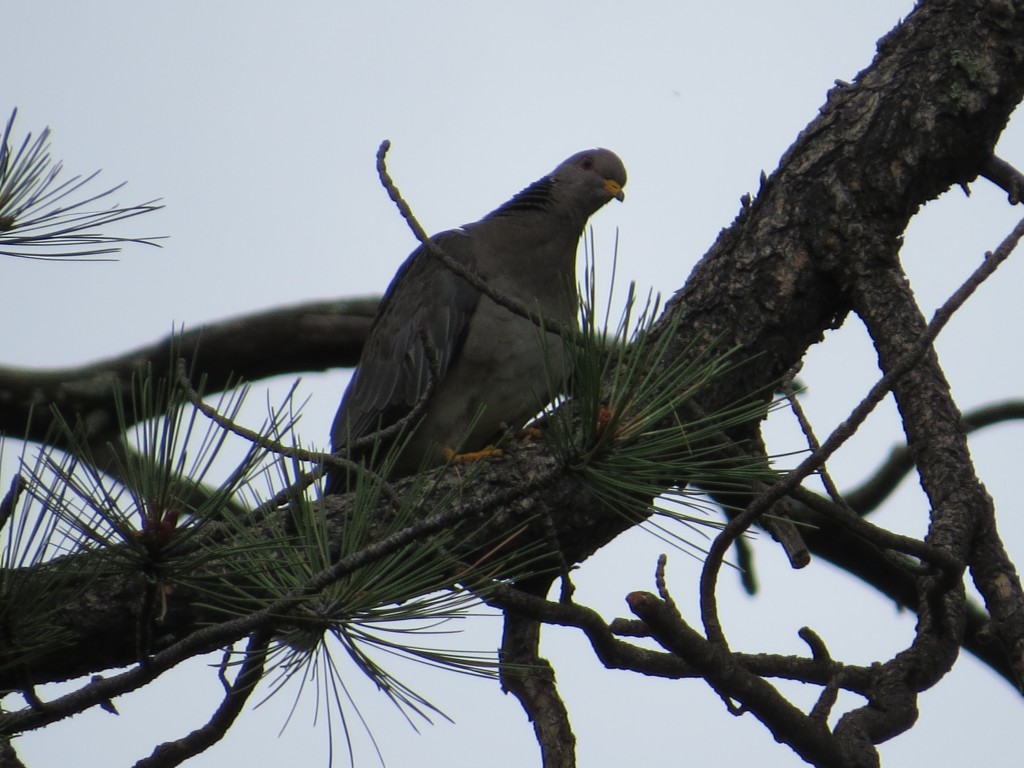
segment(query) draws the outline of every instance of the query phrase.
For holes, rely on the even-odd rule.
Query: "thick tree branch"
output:
[[[542,527],[529,525],[550,500],[553,485],[565,472],[539,445],[528,445],[474,472],[471,485],[455,473],[438,472],[423,492],[417,477],[404,480],[395,486],[401,492],[421,488],[421,509],[435,509],[444,502],[441,510],[382,538],[339,560],[307,581],[299,591],[268,603],[261,609],[224,622],[226,606],[219,606],[208,589],[198,592],[185,581],[178,581],[163,594],[165,606],[158,618],[139,611],[153,587],[142,569],[98,577],[91,575],[91,554],[73,555],[41,570],[30,568],[6,573],[12,590],[24,587],[18,581],[39,579],[51,589],[48,598],[58,610],[52,618],[52,632],[61,634],[64,642],[45,651],[33,645],[34,656],[26,662],[17,648],[4,648],[2,653],[15,654],[23,664],[0,669],[0,685],[17,691],[33,683],[69,679],[96,670],[142,663],[127,672],[88,685],[34,710],[0,716],[0,730],[37,728],[146,683],[187,658],[222,647],[256,631],[274,627],[295,608],[297,596],[312,595],[350,573],[441,532],[458,528],[451,554],[470,562],[481,553],[496,557],[495,542],[514,542],[517,547],[544,544]],[[564,506],[584,525],[589,515],[609,540],[634,522],[604,508],[596,517],[593,502],[574,477],[566,484]],[[356,499],[351,494],[325,497],[327,528],[322,532],[334,552],[340,551]],[[293,513],[288,507],[264,511],[267,521],[254,517],[246,521],[245,546],[251,547],[253,538],[272,536],[286,527]],[[142,659],[135,639],[141,634],[154,636],[153,656]],[[209,535],[221,547],[232,547],[231,535],[213,523]],[[591,553],[569,548],[566,555],[580,560]],[[379,509],[383,524],[394,509]],[[55,579],[55,569],[70,576]],[[84,570],[84,585],[74,575]]]
[[[504,629],[500,653],[502,688],[518,699],[531,720],[541,750],[543,768],[574,768],[576,764],[575,755],[575,737],[570,727],[568,712],[557,690],[554,670],[548,661],[539,656],[540,622],[513,611],[505,610]]]
[[[986,161],[981,170],[981,175],[1007,192],[1008,198],[1011,205],[1018,205],[1024,198],[1024,175],[1009,163],[994,155]]]
[[[10,738],[0,739],[0,768],[27,768],[21,760],[17,754]]]
[[[98,443],[118,437],[115,394],[124,394],[132,376],[146,376],[150,369],[156,376],[171,377],[180,357],[189,362],[190,370],[206,377],[204,392],[212,394],[237,385],[240,380],[253,381],[277,375],[355,365],[375,314],[378,298],[370,298],[304,304],[222,321],[168,336],[154,344],[117,357],[75,368],[42,370],[0,366],[0,435],[38,442],[53,440],[51,407],[57,408],[70,424],[80,419]]]

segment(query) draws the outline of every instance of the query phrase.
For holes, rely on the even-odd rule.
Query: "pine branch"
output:
[[[50,129],[46,127],[34,141],[30,132],[16,149],[13,143],[13,129],[17,112],[16,108],[11,114],[0,140],[0,255],[42,260],[102,260],[120,250],[123,243],[156,245],[156,237],[135,238],[110,235],[106,232],[110,225],[163,208],[154,201],[127,207],[113,206],[106,209],[92,210],[93,204],[110,196],[125,184],[96,193],[84,191],[100,172],[60,181],[63,165],[52,161],[49,144]]]

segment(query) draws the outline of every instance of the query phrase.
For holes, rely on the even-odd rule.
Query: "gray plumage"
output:
[[[432,386],[428,347],[437,358],[437,377],[417,423],[389,476],[403,476],[443,462],[446,450],[471,451],[482,449],[511,427],[519,427],[557,395],[566,375],[562,339],[551,333],[545,342],[534,324],[492,301],[446,267],[421,244],[402,265],[383,298],[357,368],[344,395],[330,434],[335,453],[354,440],[384,429],[410,414]],[[497,291],[517,299],[542,316],[564,324],[575,324],[579,308],[574,276],[577,245],[589,216],[614,197],[622,201],[626,175],[622,161],[608,149],[593,149],[574,154],[550,173],[477,222],[436,235],[432,239],[446,254],[478,275]],[[346,492],[346,472],[328,470],[326,493]],[[372,451],[363,448],[350,457],[365,460]],[[384,444],[376,448],[378,461],[390,447]]]

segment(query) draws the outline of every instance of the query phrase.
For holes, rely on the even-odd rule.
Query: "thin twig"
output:
[[[948,553],[916,538],[895,533],[869,522],[859,515],[847,505],[835,503],[801,487],[796,487],[789,493],[793,498],[810,509],[834,520],[857,535],[883,549],[910,555],[925,562],[957,573],[962,565]]]
[[[701,670],[701,676],[721,698],[730,712],[737,715],[751,710],[770,730],[777,739],[783,740],[806,761],[816,765],[843,765],[839,745],[826,726],[813,721],[779,692],[777,688],[760,675],[743,666],[739,661],[740,655],[730,651],[724,646],[704,638],[682,618],[679,612],[655,595],[647,592],[633,592],[626,599],[635,614],[651,627],[653,636],[662,647],[680,656]],[[820,671],[821,665],[812,659],[810,663]]]
[[[259,632],[252,636],[245,652],[245,658],[233,683],[226,686],[226,693],[219,707],[206,724],[178,740],[165,742],[156,747],[150,756],[137,762],[134,768],[171,768],[200,753],[222,739],[230,726],[234,723],[262,676],[271,637],[269,633]]]
[[[804,435],[810,449],[813,453],[821,447],[812,426],[796,395],[792,382],[792,378],[788,377],[788,379],[780,389],[790,406]],[[831,498],[838,504],[842,506],[846,505],[824,462],[823,462],[818,471],[826,490]]]
[[[254,430],[241,426],[228,417],[220,413],[217,409],[203,401],[199,393],[192,385],[187,373],[184,359],[178,359],[177,382],[183,393],[192,405],[204,415],[220,427],[252,443],[260,448],[285,457],[318,464],[327,464],[350,470],[359,469],[357,464],[333,454],[305,449],[295,446],[287,446]]]
[[[829,715],[837,700],[840,687],[837,681],[838,675],[831,677],[824,687],[818,699],[808,715],[811,720],[825,726]],[[812,630],[808,627],[803,627],[798,632],[798,636],[806,642],[811,651],[814,661],[828,667],[837,666],[833,660],[823,640]]]
[[[247,440],[260,448],[282,456],[312,463],[317,465],[314,469],[301,475],[295,483],[279,492],[269,500],[260,505],[259,510],[273,509],[289,501],[322,477],[326,466],[336,467],[375,476],[380,480],[382,490],[392,503],[397,503],[397,498],[391,486],[371,470],[360,464],[338,455],[305,449],[295,446],[287,446],[266,436],[238,424],[204,401],[192,385],[186,373],[184,359],[179,359],[177,382],[186,398],[198,410],[220,427]]]
[[[789,518],[779,515],[766,518],[761,522],[764,528],[782,548],[792,567],[797,570],[804,567],[810,562],[810,554],[798,527]],[[749,461],[749,452],[743,449],[725,434],[714,435],[707,438],[708,445],[725,457],[742,462]],[[712,417],[692,399],[680,404],[680,416],[691,423],[705,423]],[[725,509],[730,509],[734,506],[721,499],[722,490],[716,488],[711,484],[697,484]],[[762,443],[757,449],[760,456],[768,463]],[[764,485],[759,481],[754,483],[753,492],[760,492]]]
[[[317,464],[318,468],[302,475],[296,483],[280,492],[274,499],[281,498],[274,506],[286,501],[295,493],[303,490],[321,477],[327,467],[337,468],[345,471],[376,475],[372,470],[346,457],[356,451],[371,446],[379,441],[389,439],[399,433],[422,415],[439,379],[439,363],[437,353],[424,333],[419,336],[428,362],[429,377],[425,391],[409,413],[388,427],[361,437],[332,453],[313,451],[296,446],[289,446],[239,424],[204,401],[188,377],[184,358],[179,358],[177,365],[177,382],[186,398],[193,406],[221,428],[238,436],[267,451],[286,457]],[[395,501],[394,490],[380,478],[387,496]]]
[[[499,305],[516,315],[528,320],[540,329],[556,334],[565,339],[572,340],[579,338],[579,330],[576,326],[559,322],[554,318],[544,318],[538,313],[530,309],[527,304],[514,297],[494,288],[476,273],[451,257],[429,236],[416,219],[410,207],[401,195],[386,168],[385,157],[391,145],[389,140],[384,140],[380,145],[377,154],[377,171],[382,184],[416,238],[430,254],[439,261],[447,269]]]
[[[577,628],[585,634],[599,660],[606,668],[632,670],[646,675],[674,679],[702,678],[705,673],[685,657],[672,653],[643,648],[621,640],[619,636],[653,638],[652,628],[640,620],[616,619],[608,623],[593,609],[578,603],[566,604],[545,599],[504,584],[491,584],[475,594],[486,604],[503,611],[511,610],[546,624]],[[743,668],[758,676],[792,680],[810,684],[825,685],[841,672],[842,689],[863,695],[873,680],[870,668],[832,662],[833,668],[825,668],[817,658],[804,658],[789,655],[732,653],[732,659]]]
[[[45,712],[48,706],[37,693],[34,686],[30,684],[21,689],[20,692],[33,711],[40,712]]]
[[[664,602],[673,610],[678,611],[678,608],[667,587],[666,575],[667,563],[667,555],[661,554],[658,558],[655,576],[655,580],[659,595]]]

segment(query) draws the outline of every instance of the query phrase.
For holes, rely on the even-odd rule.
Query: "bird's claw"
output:
[[[452,449],[445,449],[444,454],[445,460],[452,463],[464,463],[488,458],[504,456],[502,449],[489,445],[480,450],[457,454]]]

